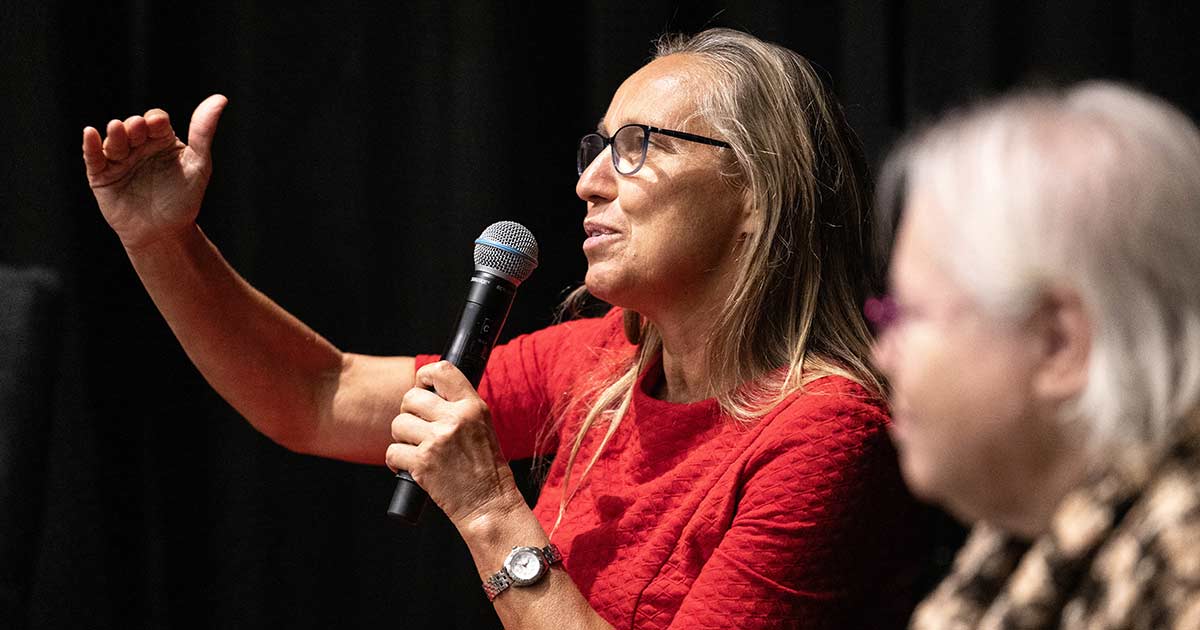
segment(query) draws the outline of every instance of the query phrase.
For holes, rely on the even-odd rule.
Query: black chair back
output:
[[[61,286],[53,273],[43,269],[18,270],[0,266],[0,618],[7,629],[27,627],[30,588],[45,499],[45,479],[56,375],[62,329]]]

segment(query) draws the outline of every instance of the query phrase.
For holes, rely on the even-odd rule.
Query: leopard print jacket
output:
[[[1069,495],[1057,508],[1050,530],[1032,543],[1021,541],[988,524],[978,524],[956,557],[951,573],[917,609],[910,623],[911,630],[1024,630],[1058,628],[1066,630],[1200,630],[1200,431],[1170,449],[1158,464],[1142,475],[1109,473],[1094,476],[1089,482]]]

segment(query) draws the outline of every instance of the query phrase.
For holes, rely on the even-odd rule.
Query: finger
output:
[[[403,395],[401,403],[401,412],[415,415],[426,420],[432,420],[440,413],[438,406],[448,404],[438,394],[423,387],[413,387]]]
[[[125,120],[124,125],[127,133],[130,149],[136,148],[145,142],[148,136],[148,128],[145,119],[141,116],[134,115]]]
[[[114,161],[120,161],[126,158],[129,152],[128,137],[123,123],[119,120],[114,119],[109,122],[107,126],[105,139],[103,143],[103,150],[107,159]]]
[[[147,111],[143,116],[147,123],[148,131],[148,137],[155,139],[174,136],[168,113],[164,110],[155,108]]]
[[[223,95],[215,94],[204,100],[194,111],[189,127],[188,136],[188,143],[192,150],[206,158],[210,157],[212,143],[220,116],[228,101]]]
[[[94,128],[89,126],[84,128],[82,139],[82,152],[86,170],[88,176],[93,176],[102,172],[107,166],[107,161],[104,156],[101,138],[99,132]]]
[[[416,380],[419,387],[433,387],[443,399],[452,402],[473,398],[478,398],[478,394],[462,372],[455,366],[447,361],[441,361],[424,366],[416,372]]]
[[[395,443],[389,446],[385,454],[385,464],[394,472],[401,470],[405,470],[411,473],[413,469],[419,467],[418,461],[420,456],[418,447],[409,444]]]
[[[395,417],[391,424],[391,435],[394,442],[412,445],[419,445],[433,436],[433,430],[430,423],[413,414],[405,413]]]

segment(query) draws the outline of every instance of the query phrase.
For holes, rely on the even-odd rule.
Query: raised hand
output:
[[[160,109],[151,109],[141,116],[132,116],[123,121],[113,119],[107,124],[104,141],[96,129],[89,126],[83,130],[82,152],[89,183],[104,217],[128,250],[134,250],[179,233],[194,223],[212,171],[211,147],[220,115],[228,100],[222,95],[213,95],[204,100],[194,111],[189,127],[187,145],[176,137],[167,113]]]

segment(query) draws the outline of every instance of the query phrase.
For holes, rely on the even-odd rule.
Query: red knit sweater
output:
[[[665,403],[647,395],[662,376],[660,365],[642,374],[628,413],[572,501],[552,539],[563,552],[565,569],[599,615],[618,628],[853,628],[902,627],[913,602],[911,579],[916,563],[928,547],[917,526],[919,510],[903,487],[886,430],[886,409],[857,385],[840,377],[820,378],[761,418],[745,424],[723,415],[714,399],[688,404]],[[545,446],[557,452],[534,511],[548,533],[553,529],[563,492],[566,460],[584,410],[563,411],[573,395],[635,351],[622,334],[619,308],[602,318],[569,322],[518,338],[494,350],[478,391],[489,406],[503,452],[511,460],[534,456],[538,433],[559,414],[561,427]],[[571,473],[574,488],[608,426],[600,425],[588,432]],[[422,355],[418,366],[436,358]]]

